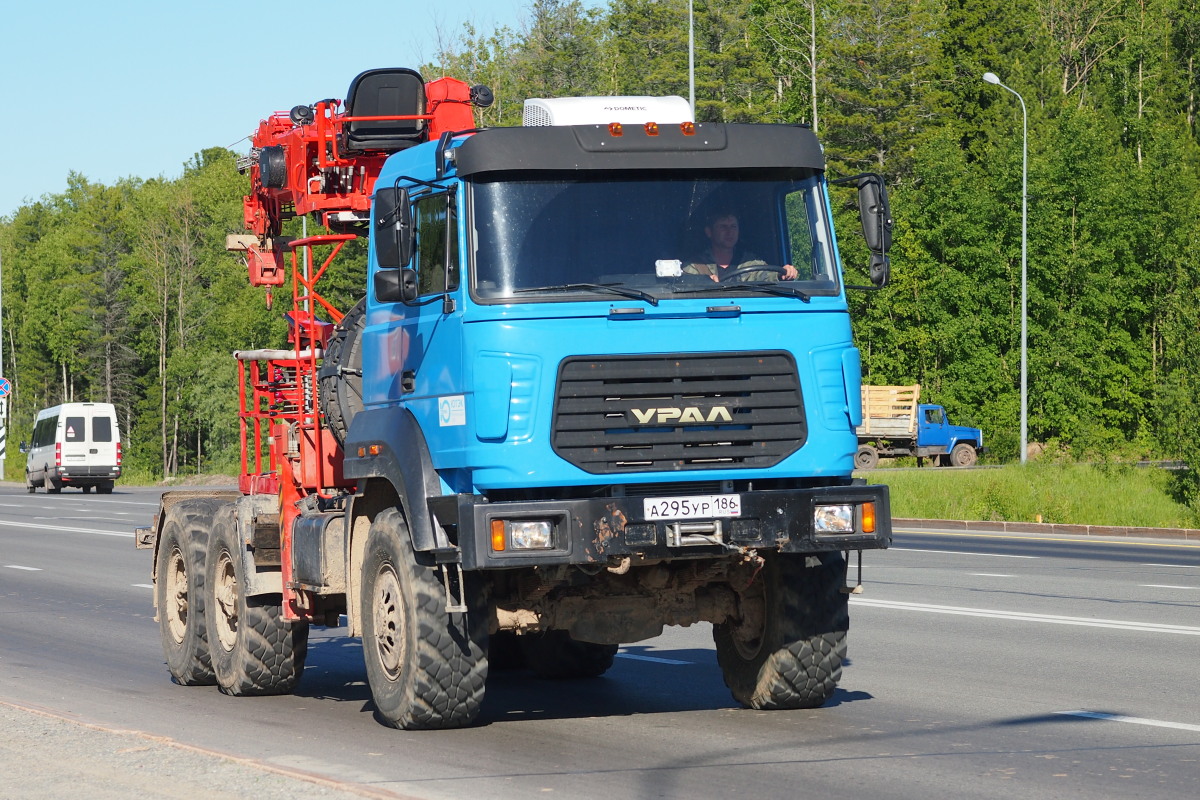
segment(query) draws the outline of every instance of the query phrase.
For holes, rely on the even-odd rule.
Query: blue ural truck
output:
[[[861,413],[859,353],[854,346],[821,146],[805,125],[694,123],[680,98],[582,98],[531,101],[522,127],[478,129],[437,116],[449,103],[486,102],[486,89],[427,84],[412,70],[376,70],[358,76],[345,101],[326,101],[263,124],[276,145],[255,139],[246,220],[255,236],[230,241],[247,255],[253,283],[279,285],[284,253],[369,238],[363,300],[342,316],[313,287],[329,262],[293,279],[292,336],[286,348],[239,351],[245,457],[238,492],[168,492],[153,525],[138,532],[139,546],[154,550],[157,613],[169,670],[178,684],[215,684],[232,696],[291,692],[302,673],[309,625],[343,626],[362,641],[366,672],[379,721],[403,729],[459,727],[477,717],[490,670],[521,668],[549,678],[597,677],[610,667],[619,645],[655,637],[667,626],[711,622],[718,662],[734,698],[753,709],[818,707],[832,697],[846,656],[850,556],[889,546],[891,523],[887,488],[852,479]],[[864,174],[845,179],[857,191],[873,283],[885,283],[891,223],[882,179]],[[288,243],[271,214],[316,212],[336,233]],[[732,218],[736,231],[729,258],[712,230]],[[325,202],[345,186],[340,211]],[[355,211],[353,191],[364,193],[366,211]],[[366,167],[337,172],[358,158]],[[319,148],[295,154],[311,138]]]
[[[857,429],[859,443],[855,465],[860,469],[875,469],[880,457],[915,456],[919,465],[928,457],[935,465],[966,467],[974,465],[980,453],[984,451],[982,431],[978,428],[950,424],[944,408],[939,405],[919,403],[920,384],[908,386],[862,386],[862,420]]]

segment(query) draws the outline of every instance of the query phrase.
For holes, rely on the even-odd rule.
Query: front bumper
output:
[[[434,506],[435,516],[444,521],[456,515],[463,570],[498,569],[566,564],[601,565],[630,556],[646,560],[718,557],[732,550],[775,550],[789,554],[888,548],[892,536],[888,487],[881,485],[839,487],[740,492],[741,510],[736,517],[671,521],[646,521],[642,497],[620,497],[490,503],[475,494],[440,498],[441,508]],[[553,525],[552,547],[534,550],[492,549],[493,522],[500,520],[550,520]],[[855,508],[854,532],[826,533],[815,530],[814,511],[817,506],[845,504]],[[864,504],[874,504],[874,530],[864,530]]]

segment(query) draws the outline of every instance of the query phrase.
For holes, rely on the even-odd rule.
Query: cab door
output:
[[[947,452],[949,447],[949,428],[947,424],[944,409],[939,406],[921,406],[920,411],[918,437],[918,446],[922,448],[934,448],[939,452]]]
[[[466,395],[463,377],[461,313],[457,299],[461,273],[456,192],[450,189],[415,197],[412,203],[414,242],[412,259],[408,266],[416,272],[417,296],[413,301],[378,302],[369,316],[364,334],[364,359],[378,359],[386,380],[369,380],[364,372],[364,405],[402,405],[414,415],[426,436],[436,466],[440,466],[439,452],[461,447],[466,430]]]

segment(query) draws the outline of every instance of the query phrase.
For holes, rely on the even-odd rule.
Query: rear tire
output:
[[[26,487],[27,493],[32,494],[36,493],[36,486],[33,482],[28,472],[26,474]]]
[[[216,683],[211,664],[204,615],[204,584],[206,549],[213,517],[219,503],[212,499],[191,499],[175,504],[166,510],[157,554],[155,587],[160,635],[169,672],[175,682],[184,685],[212,685]]]
[[[759,710],[813,708],[824,704],[832,695],[840,678],[848,628],[847,594],[843,593],[845,562],[840,552],[806,555],[769,554],[755,582],[738,597],[743,617],[713,626],[718,661],[726,683],[736,700],[750,708]]]
[[[484,696],[487,673],[487,631],[482,607],[471,599],[480,597],[469,585],[464,589],[472,609],[466,614],[446,612],[445,591],[436,568],[417,563],[406,524],[398,509],[384,510],[372,523],[367,539],[361,595],[364,658],[371,692],[381,721],[390,726],[407,730],[457,728],[469,725],[477,715]]]
[[[114,488],[114,484],[110,482],[97,486],[97,492],[101,494],[111,494]]]
[[[592,643],[574,640],[566,631],[552,630],[541,633],[528,634],[518,637],[527,666],[540,677],[550,679],[594,678],[604,674],[612,665],[619,646]]]
[[[518,635],[512,631],[504,630],[489,634],[487,655],[489,675],[499,672],[516,670],[524,668],[526,664],[520,641]]]
[[[60,493],[62,488],[62,484],[52,478],[48,469],[44,471],[43,485],[47,493],[50,494]]]
[[[874,469],[878,466],[879,456],[877,449],[873,446],[864,444],[859,446],[855,458],[855,468],[862,470],[870,470]]]
[[[246,597],[244,590],[247,584],[242,556],[244,546],[237,530],[236,505],[226,502],[216,514],[208,547],[206,581],[206,618],[212,664],[218,686],[223,693],[235,696],[256,696],[290,694],[302,676],[307,651],[308,623],[284,620],[280,593]]]

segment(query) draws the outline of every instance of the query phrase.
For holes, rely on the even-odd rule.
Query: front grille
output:
[[[556,454],[591,474],[771,467],[801,447],[808,433],[795,363],[787,352],[686,355],[671,354],[608,358],[571,357],[560,364],[551,442]]]

